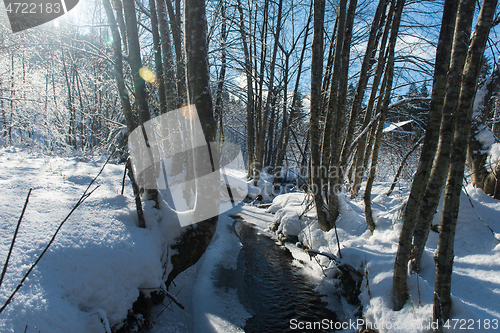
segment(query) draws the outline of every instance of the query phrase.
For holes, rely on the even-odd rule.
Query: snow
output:
[[[437,247],[438,235],[431,231],[423,257],[419,276],[407,275],[409,299],[401,311],[393,311],[392,284],[393,269],[401,225],[397,220],[408,193],[399,193],[389,197],[384,194],[387,190],[385,185],[378,184],[374,189],[372,198],[375,222],[377,226],[372,236],[367,229],[364,217],[363,203],[347,199],[343,193],[339,195],[340,217],[337,221],[337,225],[342,257],[341,262],[349,264],[364,275],[360,297],[365,321],[381,332],[431,332],[432,300],[435,270],[433,255]],[[452,278],[452,295],[453,299],[452,320],[474,320],[476,332],[491,332],[482,326],[477,326],[479,322],[500,320],[500,243],[481,221],[481,219],[498,234],[500,230],[500,202],[469,186],[467,190],[471,197],[472,206],[464,192],[462,195],[455,244],[454,274]],[[335,231],[324,232],[318,229],[314,209],[303,216],[303,227],[299,234],[299,241],[313,249],[338,255]],[[310,200],[303,194],[285,194],[275,198],[269,212],[275,213],[275,221],[281,218],[285,222],[292,216],[299,216]],[[319,285],[328,278],[316,271],[316,276],[313,280]],[[302,251],[298,249],[292,252],[297,258]],[[440,212],[438,211],[434,223],[439,223]],[[280,231],[286,233],[287,229]],[[330,260],[322,258],[325,262]]]
[[[385,123],[384,126],[383,133],[393,132],[408,133],[413,133],[411,132],[402,130],[403,126],[409,123],[413,122],[413,120],[408,120],[404,121],[395,123]]]
[[[95,184],[101,186],[79,207],[62,228],[46,255],[42,258],[12,301],[0,315],[0,332],[23,332],[28,325],[28,332],[57,333],[62,332],[109,333],[120,326],[141,291],[146,293],[162,286],[163,265],[166,261],[162,256],[166,247],[181,231],[179,224],[167,223],[172,212],[163,202],[159,210],[152,209],[153,202],[144,202],[144,209],[147,229],[139,229],[130,183],[126,183],[126,194],[120,195],[124,165],[108,164]],[[0,214],[4,222],[0,227],[0,258],[6,258],[14,230],[29,188],[33,189],[20,229],[5,278],[0,289],[0,306],[4,303],[17,284],[44,248],[55,230],[104,163],[104,159],[84,161],[77,158],[53,157],[29,153],[23,149],[5,148],[0,151],[0,183],[3,189],[0,194],[4,207]],[[157,318],[157,332],[241,332],[248,314],[236,297],[236,289],[215,289],[213,276],[218,268],[235,269],[241,245],[238,238],[230,228],[232,221],[227,215],[221,215],[216,233],[210,246],[203,257],[197,264],[181,274],[169,290],[187,309],[181,310],[174,306]],[[225,168],[226,178],[238,188],[245,173]],[[166,275],[172,267],[167,261]]]
[[[120,195],[123,165],[107,164],[97,183],[98,188],[64,225],[49,250],[32,272],[13,300],[0,315],[0,332],[35,332],[48,333],[69,332],[108,333],[124,319],[141,289],[145,292],[162,285],[162,255],[166,245],[179,233],[180,226],[166,223],[162,215],[167,212],[163,206],[160,211],[151,209],[151,201],[145,204],[147,229],[138,228],[132,193],[128,184],[124,195]],[[301,245],[340,257],[335,231],[323,232],[318,227],[311,197],[303,193],[288,193],[275,196],[270,207],[263,209],[247,204],[220,215],[216,233],[208,249],[198,263],[179,275],[169,290],[187,308],[183,310],[174,305],[155,309],[153,333],[174,332],[243,332],[245,321],[250,315],[240,302],[232,281],[219,280],[222,271],[238,275],[237,258],[242,245],[232,226],[231,214],[238,214],[262,233],[277,240],[282,236],[297,236],[299,243],[284,243],[295,259],[292,263],[315,284],[330,308],[338,313],[341,321],[357,320],[355,307],[339,296],[335,264],[325,256],[318,255],[313,260]],[[373,236],[366,227],[362,200],[349,200],[346,193],[339,194],[340,216],[336,223],[342,258],[340,262],[351,266],[364,276],[359,297],[364,320],[380,332],[430,332],[435,271],[433,259],[439,235],[431,231],[422,260],[420,275],[407,276],[409,299],[401,311],[393,311],[392,276],[400,229],[399,217],[410,188],[403,186],[387,198],[387,184],[379,182],[373,187],[372,205],[376,226]],[[29,188],[33,189],[4,281],[0,287],[0,303],[3,304],[27,270],[40,254],[55,230],[104,163],[104,159],[88,160],[31,154],[22,149],[4,148],[0,150],[0,199],[2,203],[0,233],[0,258],[6,258],[12,236]],[[500,241],[500,202],[486,195],[480,190],[467,186],[470,199],[462,193],[455,243],[454,273],[452,279],[452,319],[474,320],[476,332],[493,332],[477,324],[500,319]],[[271,190],[272,179],[265,174],[257,188],[247,182],[254,197],[263,189]],[[227,170],[228,178],[245,182],[245,171]],[[263,199],[272,199],[272,192],[266,192]],[[440,215],[438,211],[433,223],[439,223]],[[274,232],[269,228],[274,224],[279,224]]]
[[[489,172],[491,172],[499,162],[500,160],[500,143],[495,143],[490,146],[489,151],[486,162],[486,167]]]
[[[214,288],[214,277],[217,270],[221,268],[236,271],[238,254],[242,246],[238,237],[231,227],[233,220],[226,215],[221,215],[219,221],[216,235],[203,257],[202,263],[200,263],[196,281],[194,285],[193,293],[197,300],[194,304],[193,310],[195,314],[193,323],[195,332],[201,332],[206,333],[215,332],[244,332],[242,328],[245,323],[245,319],[252,317],[239,302],[236,288]]]
[[[485,105],[485,99],[488,93],[488,87],[493,79],[493,76],[488,76],[488,77],[482,85],[480,89],[477,90],[474,100],[473,109],[473,118],[479,118],[479,119],[483,117],[484,110],[486,106]]]
[[[104,332],[124,319],[139,294],[139,288],[156,288],[160,286],[162,271],[160,261],[161,254],[159,240],[152,231],[137,228],[135,211],[131,195],[121,195],[121,178],[124,166],[108,164],[98,182],[100,186],[68,220],[45,255],[40,261],[12,301],[0,315],[0,332],[23,332],[26,326],[35,327],[42,332]],[[14,230],[29,188],[33,189],[19,232],[5,278],[0,289],[0,302],[3,304],[31,265],[39,255],[60,223],[69,212],[91,180],[98,172],[105,160],[83,162],[75,158],[62,158],[28,154],[24,151],[12,148],[0,150],[0,182],[2,189],[0,196],[3,207],[0,215],[3,222],[0,228],[0,258],[6,258]]]
[[[496,142],[498,141],[491,130],[491,129],[483,125],[480,125],[478,131],[476,135],[477,140],[481,143],[481,148],[483,153],[487,155],[485,166],[489,173],[494,169],[496,165],[500,160],[500,143]]]

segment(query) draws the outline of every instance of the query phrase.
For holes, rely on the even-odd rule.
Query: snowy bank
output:
[[[432,258],[437,247],[438,233],[431,232],[426,247],[419,276],[408,275],[409,300],[401,311],[393,311],[392,280],[394,263],[401,225],[398,219],[407,194],[398,192],[389,197],[385,195],[387,187],[379,185],[374,188],[372,199],[376,228],[373,235],[368,231],[364,217],[364,203],[348,199],[339,194],[340,216],[336,223],[342,256],[341,263],[349,264],[364,275],[359,298],[365,323],[379,332],[402,333],[412,332],[416,333],[432,331],[431,326],[435,268]],[[474,332],[491,332],[500,329],[500,243],[495,237],[500,238],[500,202],[469,186],[467,190],[471,198],[471,203],[466,194],[462,194],[455,244],[455,262],[452,280],[453,310],[448,332],[458,331],[460,326],[474,328]],[[317,226],[315,209],[310,209],[310,199],[305,194],[293,193],[276,197],[267,212],[274,213],[275,237],[298,235],[299,245],[339,256],[335,231],[323,232]],[[309,273],[312,281],[321,286],[332,279],[332,274],[324,274],[333,265],[327,257],[316,256],[323,268]],[[287,244],[296,258],[304,261],[307,256],[300,248],[292,244]],[[432,223],[439,225],[442,202]],[[495,236],[482,222],[494,229]]]
[[[147,230],[136,227],[135,205],[131,193],[121,194],[122,165],[108,164],[97,181],[100,186],[75,212],[64,225],[52,245],[10,303],[0,315],[0,332],[23,332],[27,326],[27,332],[56,333],[78,332],[85,333],[101,333],[122,322],[138,297],[140,288],[158,288],[161,284],[162,273],[161,260],[161,238],[155,230],[159,226],[152,223]],[[3,205],[0,215],[2,222],[0,226],[0,257],[3,263],[7,255],[15,228],[29,188],[33,189],[15,244],[6,275],[0,289],[0,303],[4,303],[26,272],[42,251],[61,222],[71,209],[92,179],[99,171],[105,160],[83,162],[76,158],[65,158],[30,155],[22,150],[10,148],[0,150],[0,200]],[[131,186],[126,186],[128,192]]]

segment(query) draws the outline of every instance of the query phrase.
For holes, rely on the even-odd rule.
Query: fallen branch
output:
[[[363,274],[359,273],[355,268],[348,264],[344,263],[340,263],[340,260],[334,255],[330,253],[322,252],[317,250],[311,249],[307,249],[304,251],[309,254],[311,258],[317,255],[322,255],[334,261],[337,267],[341,270],[345,269],[350,272],[359,277],[359,278],[363,278]]]
[[[13,238],[11,242],[10,248],[1,274],[0,281],[0,286],[1,286],[7,269],[10,258],[15,242],[21,222],[25,212],[29,199],[30,195],[32,191],[31,187],[28,194],[21,214],[17,223],[17,224]]]
[[[180,308],[183,310],[186,308],[176,299],[176,297],[171,294],[167,291],[163,291],[168,298],[173,302]]]
[[[311,249],[306,249],[306,253],[307,253],[312,257],[318,255],[323,255],[339,264],[340,264],[340,262],[338,258],[334,255],[329,253],[323,252],[317,250]]]
[[[59,225],[51,239],[44,249],[40,255],[25,274],[22,279],[6,301],[0,309],[0,314],[6,308],[25,281],[29,275],[47,251],[54,241],[58,233],[64,224],[69,218],[72,214],[92,193],[100,187],[100,185],[96,186],[92,191],[88,192],[90,188],[103,171],[105,167],[108,163],[111,158],[114,154],[114,151],[106,161],[97,175],[93,179],[72,209],[64,219]]]

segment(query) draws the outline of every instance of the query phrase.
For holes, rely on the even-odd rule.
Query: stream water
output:
[[[337,317],[335,313],[327,309],[327,304],[321,300],[321,295],[313,291],[314,287],[307,278],[297,273],[299,269],[291,264],[293,259],[291,253],[284,247],[279,246],[271,239],[264,235],[258,234],[257,230],[237,216],[234,225],[236,231],[243,245],[238,258],[238,267],[237,271],[240,276],[231,276],[232,286],[237,288],[239,300],[253,316],[247,320],[244,329],[246,333],[261,332],[324,332],[320,330],[308,330],[292,329],[294,322],[320,322],[325,319],[337,322]],[[221,285],[228,281],[223,271],[216,281]]]

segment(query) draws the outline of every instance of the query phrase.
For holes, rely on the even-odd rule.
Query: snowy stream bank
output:
[[[337,322],[337,313],[330,310],[320,294],[315,291],[316,286],[310,280],[311,276],[304,273],[302,269],[308,263],[295,260],[287,248],[277,245],[266,230],[274,216],[252,206],[242,206],[227,213],[232,217],[221,215],[215,237],[202,259],[196,265],[180,275],[171,291],[186,306],[186,310],[181,310],[174,305],[165,310],[163,306],[156,307],[155,311],[158,317],[151,333],[178,332],[214,333],[237,332],[287,332],[295,321],[316,321],[326,319],[333,322]],[[335,290],[329,289],[330,301],[334,295]],[[245,222],[243,218],[248,219],[251,223]]]

